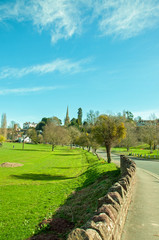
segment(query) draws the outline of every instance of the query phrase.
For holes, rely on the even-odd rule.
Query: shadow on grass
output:
[[[42,152],[51,152],[51,148],[47,150],[41,149],[18,149],[14,148],[16,149],[11,149],[9,150],[20,151],[26,151],[31,152],[29,151],[34,151],[37,152],[35,151]]]
[[[106,194],[108,190],[112,185],[113,183],[117,181],[120,175],[120,171],[119,169],[111,171],[104,173],[99,173],[96,168],[91,166],[86,172],[80,175],[78,179],[83,178],[83,176],[85,180],[82,185],[73,191],[71,195],[70,195],[62,206],[60,206],[51,219],[45,220],[38,225],[36,232],[35,230],[36,234],[27,240],[38,240],[44,239],[62,240],[67,239],[67,235],[73,228],[80,227],[86,223],[93,216],[96,209],[97,209],[97,205],[98,199]]]
[[[72,179],[77,177],[68,177],[61,175],[55,175],[55,176],[47,174],[37,174],[29,173],[29,174],[13,175],[11,175],[11,177],[19,179],[31,180],[35,181],[40,180],[48,181],[48,180],[52,181],[50,180],[59,180],[57,181],[61,180]]]
[[[54,155],[57,156],[72,156],[70,157],[74,156],[78,156],[82,154],[81,153],[77,154],[72,153],[68,154],[59,154],[57,153],[56,155],[56,151]]]

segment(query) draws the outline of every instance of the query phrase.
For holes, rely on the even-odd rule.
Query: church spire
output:
[[[69,115],[68,107],[67,105],[67,109],[65,121],[65,126],[68,126],[70,122]]]

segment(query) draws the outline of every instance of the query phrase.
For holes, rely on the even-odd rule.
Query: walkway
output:
[[[137,167],[137,174],[136,187],[135,187],[131,205],[130,205],[126,221],[123,232],[122,239],[123,240],[155,240],[159,239],[159,162],[147,162],[143,161],[143,166],[141,160],[135,160]],[[112,155],[112,161],[119,164],[119,157],[115,155]],[[99,152],[99,156],[106,158],[106,153]],[[142,167],[149,170],[148,166],[150,167],[150,171],[145,170],[141,168]],[[155,169],[155,174],[153,173],[153,169]],[[139,169],[138,165],[141,167]]]

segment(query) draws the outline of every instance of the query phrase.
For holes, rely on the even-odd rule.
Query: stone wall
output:
[[[70,233],[67,240],[120,240],[122,232],[126,218],[129,205],[131,201],[132,194],[133,188],[135,181],[136,170],[136,166],[134,162],[121,154],[120,160],[121,172],[121,177],[118,182],[117,182],[111,187],[106,195],[98,200],[98,207],[96,212],[94,216],[81,228],[77,228]]]

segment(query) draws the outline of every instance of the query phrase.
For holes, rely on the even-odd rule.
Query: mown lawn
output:
[[[149,148],[149,145],[147,144],[143,144],[135,147],[130,147],[129,151],[128,152],[126,148],[112,148],[112,152],[119,154],[130,155],[132,156],[145,158],[150,159],[158,159],[159,157],[159,153],[158,149],[156,150],[152,150],[152,152]]]
[[[21,240],[26,239],[39,231],[37,227],[40,222],[44,219],[52,217],[53,214],[69,218],[74,218],[75,225],[79,226],[81,224],[90,217],[96,207],[97,197],[99,197],[110,187],[112,183],[119,175],[119,171],[114,164],[106,164],[103,160],[99,161],[96,156],[80,149],[71,149],[67,147],[56,147],[54,152],[51,151],[51,147],[48,145],[29,145],[25,144],[25,149],[22,151],[22,144],[14,144],[14,148],[12,143],[5,143],[1,149],[0,147],[0,164],[6,162],[18,163],[25,164],[21,167],[9,168],[0,167],[0,240]],[[76,209],[75,213],[68,211],[65,213],[64,209],[67,209],[63,206],[70,206],[66,208]],[[77,210],[75,205],[77,201],[77,205],[82,205],[82,209]],[[79,219],[78,215],[83,215],[87,212],[86,216]],[[89,195],[91,190],[97,196]],[[102,179],[102,176],[107,176],[108,180]],[[84,201],[88,201],[88,198],[90,203],[86,205]],[[92,201],[90,201],[90,196],[92,196]],[[101,178],[101,181],[96,180]],[[81,194],[82,190],[85,193]],[[62,209],[59,211],[56,209]],[[86,190],[81,189],[85,188]]]

